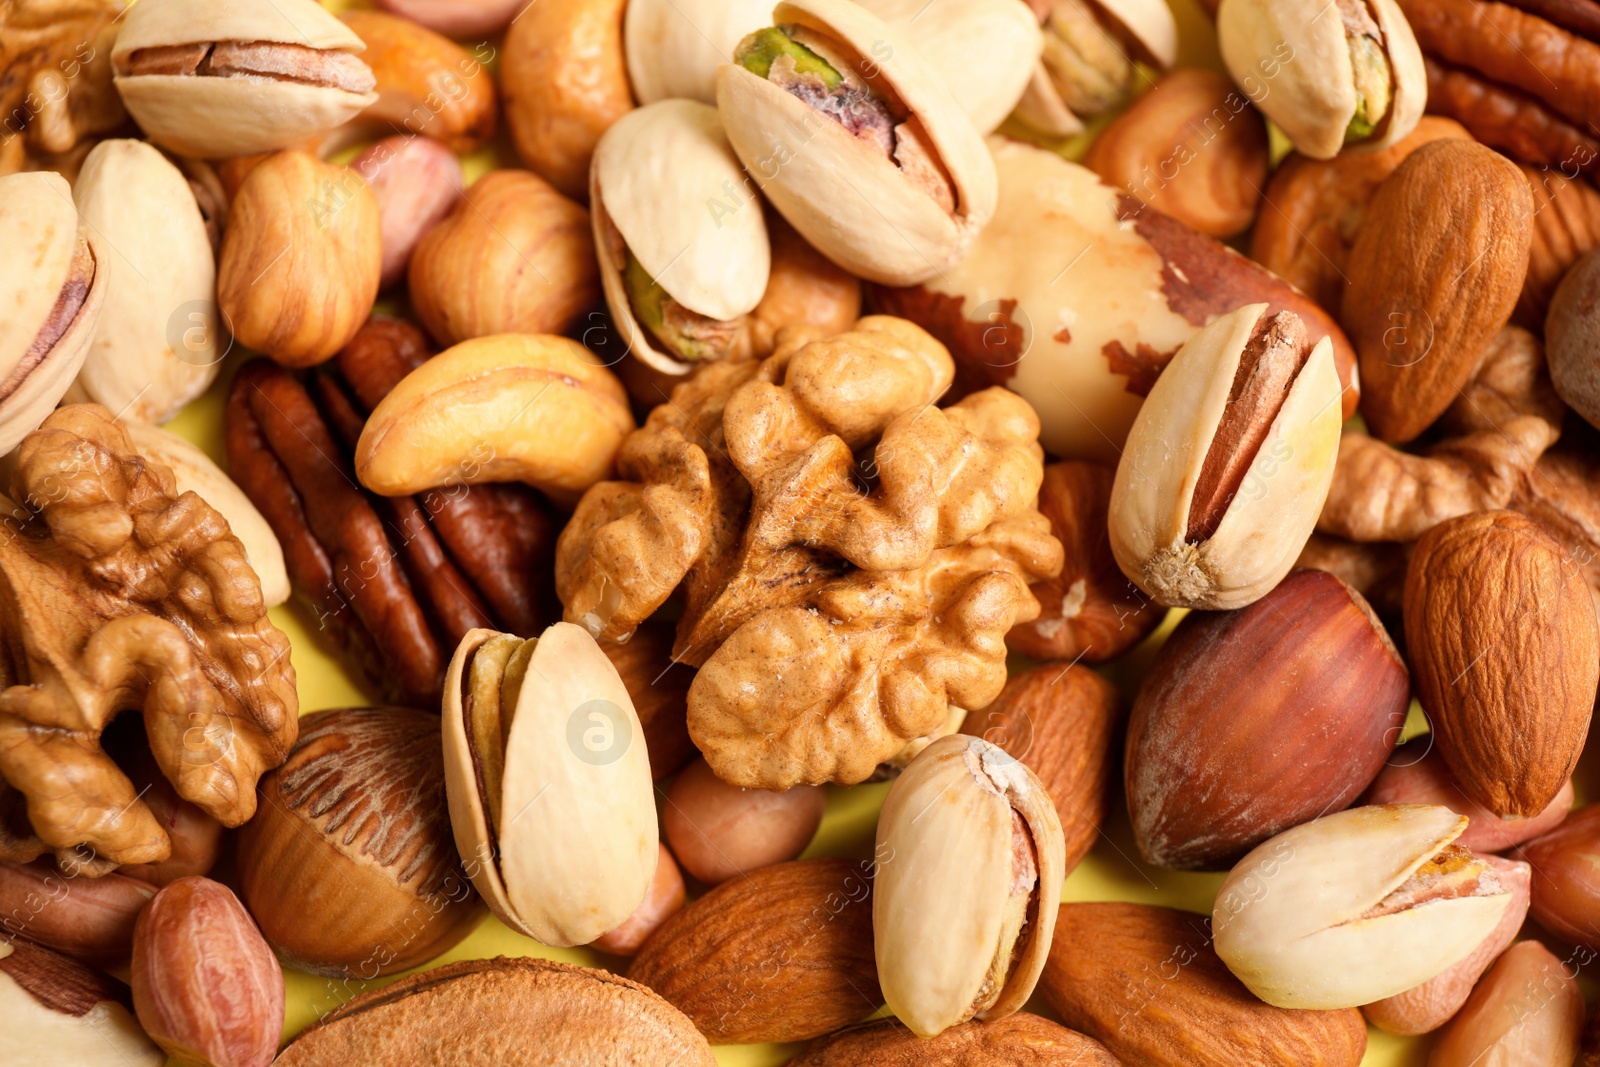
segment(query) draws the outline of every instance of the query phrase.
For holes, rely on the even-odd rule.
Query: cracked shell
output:
[[[1125,575],[1162,605],[1212,610],[1244,607],[1266,594],[1288,573],[1312,532],[1332,481],[1341,428],[1341,390],[1330,339],[1323,337],[1279,385],[1281,400],[1246,413],[1258,433],[1241,433],[1234,414],[1244,407],[1258,373],[1244,359],[1255,348],[1260,329],[1286,316],[1300,323],[1291,311],[1269,316],[1265,304],[1252,304],[1219,318],[1184,344],[1154,384],[1129,433],[1111,492],[1109,522],[1112,550]],[[1233,491],[1205,494],[1212,466],[1219,460],[1232,469]]]
[[[1494,931],[1513,896],[1489,864],[1455,843],[1469,820],[1438,805],[1382,805],[1355,808],[1308,822],[1264,842],[1232,869],[1218,893],[1212,917],[1216,951],[1229,968],[1257,997],[1280,1008],[1341,1009],[1381,1000],[1422,984],[1465,958]]]
[[[1057,911],[1055,904],[1064,876],[1064,839],[1057,812],[1043,784],[1023,763],[981,738],[955,734],[933,742],[916,757],[891,787],[878,822],[873,924],[879,979],[887,1004],[909,1029],[926,1038],[972,1018],[995,1020],[1019,1010],[1034,991],[1050,947]]]
[[[216,159],[288,148],[344,123],[378,100],[370,69],[353,56],[366,48],[359,36],[313,0],[239,0],[221,5],[212,0],[145,0],[128,11],[111,54],[115,84],[129,112],[151,140],[181,155]],[[153,56],[177,47],[236,42],[256,46],[291,46],[294,63],[290,69],[219,76],[137,72],[137,52]],[[362,92],[341,87],[364,85]]]
[[[530,641],[484,629],[471,630],[456,649],[447,674],[442,708],[447,798],[455,841],[471,880],[492,911],[509,927],[552,947],[588,944],[630,917],[647,895],[659,853],[653,786],[642,730],[626,688],[609,659],[582,628],[560,622]]]
[[[770,243],[760,204],[746,194],[733,208],[724,203],[727,188],[741,189],[745,178],[714,107],[691,100],[663,100],[630,112],[609,128],[597,145],[590,174],[590,200],[595,243],[606,301],[630,351],[653,369],[672,375],[686,375],[697,362],[681,361],[639,321],[629,291],[627,261],[630,256],[666,296],[689,312],[722,324],[736,323],[758,307],[767,286],[771,267]]]
[[[820,252],[859,277],[889,285],[911,285],[925,280],[958,263],[995,210],[997,188],[994,165],[975,127],[937,74],[912,47],[884,48],[895,35],[878,17],[846,0],[802,0],[779,3],[772,14],[779,33],[798,32],[824,54],[824,66],[842,80],[823,101],[832,106],[862,106],[881,138],[875,145],[790,91],[737,63],[719,69],[717,100],[729,141],[754,180],[781,214]]]
[[[8,453],[41,424],[65,394],[82,367],[98,323],[108,287],[107,257],[102,239],[81,221],[66,180],[54,172],[36,171],[0,177],[0,289],[0,305],[8,309],[0,319],[0,454]]]

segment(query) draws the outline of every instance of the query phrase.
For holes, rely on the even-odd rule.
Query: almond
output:
[[[1405,628],[1417,697],[1430,717],[1442,755],[1465,793],[1498,816],[1538,815],[1560,791],[1573,770],[1586,738],[1600,678],[1600,633],[1591,596],[1579,567],[1539,523],[1511,511],[1469,514],[1438,525],[1419,540],[1408,567],[1405,591]]]
[[[1371,202],[1350,255],[1341,319],[1358,353],[1362,392],[1361,409],[1374,436],[1395,444],[1414,439],[1447,408],[1471,376],[1488,347],[1512,314],[1528,269],[1533,227],[1533,201],[1527,180],[1514,164],[1489,148],[1468,140],[1446,139],[1419,146],[1381,186]]]
[[[1358,1010],[1317,1011],[1276,1008],[1258,1001],[1225,967],[1212,948],[1206,918],[1175,909],[1130,903],[1077,903],[1060,907],[1056,934],[1040,988],[1066,1025],[1098,1039],[1121,1061],[1146,1067],[1280,1067],[1284,1064],[1315,1064],[1321,1067],[1357,1067],[1366,1049],[1366,1028]]]
[[[813,859],[765,867],[721,885],[669,919],[640,947],[628,977],[653,989],[682,1012],[714,1043],[797,1041],[818,1037],[867,1017],[882,1003],[874,955],[870,867],[840,859]]]
[[[1073,1067],[1121,1067],[1119,1061],[1097,1041],[1038,1016],[1020,1012],[992,1022],[968,1022],[952,1028],[933,1038],[920,1038],[894,1020],[884,1020],[829,1036],[812,1043],[788,1067],[1032,1067],[1037,1064],[1057,1063]]]

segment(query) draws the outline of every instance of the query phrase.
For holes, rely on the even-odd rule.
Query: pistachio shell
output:
[[[1170,69],[1177,60],[1177,25],[1166,0],[1096,0],[1099,7],[1115,21],[1144,55],[1136,58],[1147,59],[1163,70]]]
[[[160,75],[115,76],[115,84],[128,110],[151,140],[179,154],[208,158],[253,154],[288,147],[345,122],[378,99],[375,92],[362,93],[269,78]],[[314,0],[236,0],[222,5],[211,0],[144,0],[127,13],[112,52],[113,67],[139,49],[216,41],[266,42],[299,45],[320,50],[359,53],[366,47],[358,36]]]
[[[119,139],[102,141],[88,155],[72,192],[84,222],[118,251],[105,265],[109,287],[99,323],[83,367],[66,399],[100,403],[116,414],[162,423],[205,390],[217,374],[221,358],[215,298],[216,265],[203,218],[187,180],[160,152],[145,142]]]
[[[862,0],[861,5],[879,17],[899,36],[903,36],[942,77],[948,89],[980,133],[988,133],[1000,125],[1013,110],[1029,85],[1043,45],[1039,24],[1028,5],[1014,0]]]
[[[1301,153],[1316,159],[1332,159],[1345,145],[1345,134],[1358,102],[1345,28],[1336,5],[1320,0],[1223,0],[1217,12],[1218,44],[1225,63],[1236,81],[1248,88],[1268,81],[1267,90],[1251,94],[1255,102],[1285,133]],[[1359,143],[1364,150],[1386,147],[1412,132],[1426,103],[1426,76],[1419,46],[1402,12],[1393,0],[1365,0],[1384,36],[1384,51],[1391,68],[1391,104],[1379,133]]]
[[[1351,1007],[1392,996],[1427,981],[1468,956],[1495,928],[1513,897],[1482,860],[1463,860],[1468,871],[1476,866],[1484,893],[1423,902],[1368,914],[1459,836],[1469,820],[1436,805],[1386,805],[1355,808],[1300,825],[1259,845],[1232,870],[1219,891],[1213,917],[1216,951],[1232,972],[1264,1002],[1286,1008],[1331,1009]]]
[[[1215,610],[1243,607],[1268,592],[1289,572],[1313,529],[1331,484],[1341,427],[1341,391],[1329,338],[1318,341],[1292,385],[1236,496],[1212,536],[1195,544],[1186,541],[1192,498],[1209,449],[1221,423],[1243,350],[1267,304],[1252,304],[1217,319],[1186,342],[1159,377],[1129,431],[1109,504],[1112,549],[1125,574],[1163,604]]]
[[[653,787],[642,729],[626,689],[614,666],[584,629],[558,622],[534,641],[504,737],[499,811],[491,813],[478,782],[483,753],[474,751],[467,717],[474,710],[467,691],[471,658],[496,632],[478,629],[469,632],[454,653],[446,679],[442,712],[447,795],[455,841],[474,884],[496,915],[509,926],[550,946],[584,945],[624,922],[646,898],[659,852]]]
[[[645,105],[668,99],[681,98],[712,104],[716,99],[717,69],[728,60],[743,37],[771,23],[772,0],[629,0],[624,17],[623,39],[629,78],[638,104]]]
[[[97,232],[82,226],[67,181],[54,172],[36,171],[0,177],[0,292],[0,305],[8,310],[0,319],[0,381],[8,380],[17,371],[51,315],[69,278],[79,235],[85,239],[95,262],[95,272],[78,313],[53,346],[0,404],[0,454],[9,453],[26,434],[37,428],[66,392],[83,363],[108,291],[107,249]]]
[[[954,212],[950,214],[900,170],[892,160],[792,94],[740,66],[728,64],[719,70],[718,103],[729,140],[749,172],[783,216],[824,255],[860,277],[890,285],[911,285],[958,263],[995,210],[996,182],[994,167],[980,136],[936,72],[928,67],[913,47],[884,47],[894,34],[880,19],[847,0],[801,0],[777,4],[773,14],[776,24],[801,26],[837,43],[875,68],[877,80],[890,87],[920,124],[954,188]]]
[[[192,491],[223,515],[234,534],[244,544],[247,559],[260,581],[264,601],[269,608],[286,602],[291,592],[281,546],[270,526],[243,491],[200,449],[188,441],[158,426],[127,417],[123,423],[134,446],[140,455],[165,465],[172,470],[179,493]]]
[[[916,757],[891,787],[878,822],[873,924],[879,978],[886,1002],[899,1019],[920,1036],[931,1036],[971,1018],[998,1019],[1020,1009],[1034,990],[1050,947],[1064,871],[1064,843],[1058,816],[1043,784],[1024,764],[983,739],[957,734],[934,741]],[[1028,920],[1011,955],[1014,966],[990,1008],[973,1012],[1004,935],[1008,902],[1013,890],[1013,812],[1020,816],[1034,845],[1038,875]]]
[[[719,320],[734,320],[753,311],[765,292],[771,268],[770,244],[760,202],[743,188],[744,174],[723,132],[716,108],[682,98],[647,105],[620,118],[599,140],[591,169],[590,199],[597,253],[607,302],[630,350],[655,369],[671,374],[686,374],[692,367],[664,353],[635,319],[623,278],[624,251],[631,251],[642,267],[675,300],[693,312]],[[728,189],[740,191],[736,206],[728,207]],[[620,233],[623,247],[618,246],[612,226]]]

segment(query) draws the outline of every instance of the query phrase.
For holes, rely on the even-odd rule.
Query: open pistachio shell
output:
[[[1213,915],[1216,952],[1233,973],[1263,1001],[1284,1008],[1342,1009],[1392,996],[1427,981],[1466,957],[1494,930],[1513,895],[1488,864],[1454,842],[1469,820],[1438,805],[1381,805],[1355,808],[1305,823],[1264,842],[1236,865],[1219,890]]]
[[[1177,29],[1175,19],[1165,0],[1076,0],[1095,28],[1089,32],[1106,36],[1101,52],[1126,68],[1129,77],[1135,77],[1131,61],[1146,62],[1162,72],[1171,68],[1177,57]],[[1017,116],[1025,124],[1050,137],[1065,138],[1085,131],[1085,121],[1096,115],[1075,113],[1066,96],[1071,87],[1057,84],[1047,62],[1043,59],[1031,70],[1031,77],[1017,108]],[[1044,32],[1047,36],[1055,32],[1049,24],[1056,17],[1051,0],[1043,0],[1041,16],[1046,24]]]
[[[654,369],[670,374],[686,374],[692,368],[643,327],[636,316],[625,278],[628,253],[670,298],[695,314],[726,322],[741,319],[757,307],[766,289],[771,266],[770,244],[759,198],[744,186],[744,174],[725,136],[715,107],[680,98],[647,105],[622,117],[603,135],[595,151],[590,178],[590,204],[603,287],[611,313],[632,352]],[[729,200],[730,188],[739,199]]]
[[[1200,541],[1189,541],[1191,510],[1203,467],[1224,420],[1242,355],[1268,305],[1255,303],[1217,319],[1184,344],[1154,384],[1129,433],[1111,492],[1109,523],[1113,552],[1125,575],[1164,605],[1216,610],[1243,607],[1269,592],[1290,570],[1313,529],[1332,481],[1341,428],[1341,391],[1329,338],[1319,340],[1301,366],[1214,532]]]
[[[1223,0],[1217,12],[1218,44],[1228,71],[1267,116],[1277,124],[1301,153],[1315,159],[1332,159],[1346,144],[1346,132],[1359,107],[1356,79],[1345,23],[1338,4],[1324,0]],[[1426,105],[1426,75],[1421,52],[1406,18],[1393,0],[1356,0],[1356,7],[1364,6],[1382,34],[1382,52],[1388,66],[1390,98],[1386,114],[1372,135],[1352,144],[1365,150],[1387,147],[1413,131]]]
[[[1028,5],[1017,0],[862,0],[861,5],[874,13],[919,51],[927,64],[942,76],[948,89],[981,133],[991,132],[1005,120],[1022,97],[1035,71],[1043,43],[1039,24]]]
[[[141,50],[216,42],[239,42],[289,45],[324,53],[361,53],[366,47],[356,34],[314,0],[143,0],[127,13],[111,55],[117,88],[127,109],[151,140],[182,155],[217,158],[271,151],[296,144],[343,123],[377,100],[377,94],[279,77],[210,77],[170,74],[125,74],[126,64]],[[311,67],[296,73],[315,75],[316,56],[301,53],[300,60]]]
[[[897,36],[880,19],[847,0],[802,0],[777,4],[773,22],[825,40],[837,61],[881,98],[893,97],[887,108],[895,125],[896,152],[926,157],[922,171],[936,183],[948,180],[949,209],[878,146],[852,134],[844,125],[773,82],[737,64],[723,65],[718,76],[718,105],[728,137],[743,164],[780,213],[821,252],[853,274],[885,284],[910,286],[958,263],[995,210],[996,184],[993,162],[973,124],[944,84],[909,43],[887,46]]]
[[[773,0],[629,0],[624,17],[623,37],[629,80],[639,105],[680,98],[715,104],[718,66],[727,62],[741,38],[770,23]]]
[[[586,944],[625,921],[646,897],[659,853],[654,795],[643,733],[629,695],[610,660],[581,627],[559,622],[531,641],[482,629],[471,630],[454,653],[446,679],[442,709],[447,798],[456,843],[474,885],[498,917],[510,927],[553,947]]]
[[[1043,784],[1023,763],[981,738],[955,734],[930,743],[893,783],[878,822],[873,924],[879,978],[886,1003],[906,1026],[925,1038],[972,1018],[999,1019],[1021,1008],[1034,990],[1050,947],[1064,872],[1064,840],[1057,813]]]
[[[36,171],[0,177],[0,290],[0,304],[7,312],[0,316],[0,454],[7,453],[42,422],[67,391],[82,366],[106,298],[109,277],[107,248],[97,233],[82,224],[66,180],[54,172]]]
[[[141,140],[115,139],[101,142],[88,154],[72,192],[84,222],[118,251],[106,265],[109,287],[99,324],[83,367],[67,400],[98,402],[119,415],[164,423],[207,388],[217,374],[221,358],[215,296],[216,266],[204,219],[185,175],[156,149]]]

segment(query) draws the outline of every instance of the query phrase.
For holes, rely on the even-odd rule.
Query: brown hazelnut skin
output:
[[[684,869],[701,882],[714,885],[751,870],[794,859],[806,848],[820,823],[825,809],[825,792],[818,786],[796,786],[782,793],[733,786],[716,777],[704,759],[697,759],[678,775],[667,795],[662,821],[666,839]]]
[[[1600,804],[1586,806],[1575,811],[1556,829],[1521,846],[1516,855],[1530,864],[1534,870],[1531,912],[1535,919],[1553,933],[1579,944],[1592,945],[1600,941],[1600,866],[1595,863],[1600,851]]]
[[[258,813],[238,834],[239,891],[270,945],[292,966],[318,975],[371,978],[410,968],[437,955],[463,939],[481,917],[483,907],[460,866],[447,812],[438,716],[413,708],[345,708],[306,715],[300,721],[300,738],[285,764],[261,779]]]
[[[601,299],[600,281],[588,212],[531,172],[497,169],[469,187],[451,214],[423,236],[412,256],[408,277],[413,309],[440,346],[450,346],[469,339],[503,333],[562,334]]]
[[[1348,807],[1377,775],[1401,734],[1409,703],[1409,676],[1390,638],[1361,597],[1328,571],[1295,570],[1261,600],[1233,612],[1192,612],[1175,630],[1146,675],[1132,708],[1125,750],[1125,785],[1131,819],[1140,851],[1151,863],[1181,869],[1223,869],[1265,839],[1310,819]]]
[[[658,844],[657,867],[644,900],[627,920],[591,943],[591,947],[613,955],[633,956],[652,933],[685,904],[686,889],[679,867],[665,844]]]

